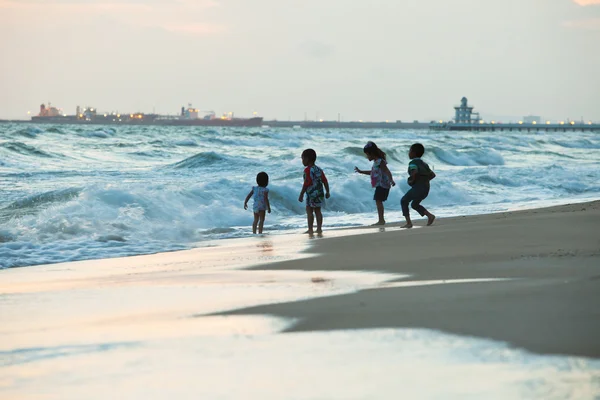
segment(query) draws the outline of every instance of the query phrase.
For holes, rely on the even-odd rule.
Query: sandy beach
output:
[[[396,398],[399,391],[413,398],[594,398],[600,394],[600,201],[538,209],[436,220],[435,226],[425,228],[420,220],[411,231],[397,226],[326,231],[322,238],[299,235],[278,235],[221,241],[205,248],[171,253],[10,269],[0,272],[0,348],[1,364],[0,395],[10,399],[75,398],[293,398]]]
[[[280,304],[234,311],[235,314],[264,314],[301,319],[288,331],[303,331],[389,327],[419,327],[504,341],[537,353],[562,354],[600,358],[600,202],[587,203],[516,212],[454,218],[438,221],[434,227],[366,236],[341,237],[316,242],[310,251],[320,255],[315,261],[300,260],[266,267],[276,269],[376,271],[410,275],[410,281],[429,281],[490,278],[508,279],[483,285],[472,283],[405,287],[388,284],[386,289],[364,291],[348,295],[291,304]]]

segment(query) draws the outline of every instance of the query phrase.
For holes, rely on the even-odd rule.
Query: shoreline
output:
[[[600,200],[554,207],[440,220],[436,225],[411,231],[392,231],[373,240],[358,240],[354,237],[342,237],[316,242],[309,252],[320,256],[308,265],[301,260],[252,268],[261,269],[349,270],[354,271],[365,270],[408,274],[411,281],[504,278],[508,281],[379,289],[332,297],[291,303],[260,306],[227,312],[222,315],[260,314],[293,319],[299,321],[285,332],[379,328],[425,328],[456,334],[498,340],[540,354],[564,354],[600,358],[600,319],[596,316],[600,303],[600,240],[596,232],[600,224]],[[390,247],[398,251],[381,255]],[[380,255],[373,258],[369,252]]]
[[[600,201],[547,208],[446,219],[433,226],[408,230],[395,227],[326,231],[321,239],[299,234],[233,239],[210,247],[150,255],[74,262],[4,270],[0,275],[0,353],[4,370],[0,383],[0,394],[19,399],[144,398],[150,397],[279,399],[284,398],[351,398],[390,398],[390,393],[409,393],[411,398],[467,397],[530,398],[595,398],[600,392],[600,319],[597,314],[600,303]],[[319,386],[305,385],[327,377]]]
[[[214,245],[195,249],[111,259],[90,260],[7,269],[1,272],[5,284],[0,286],[2,295],[32,292],[83,289],[110,284],[124,285],[141,283],[150,286],[170,281],[175,285],[181,284],[183,277],[194,277],[199,273],[224,271],[289,271],[320,272],[311,278],[314,284],[335,281],[335,273],[373,273],[386,275],[375,287],[362,287],[356,292],[315,298],[297,302],[275,302],[221,311],[191,312],[193,316],[212,315],[267,315],[298,321],[285,332],[375,328],[427,328],[455,334],[500,340],[540,354],[567,354],[600,358],[600,317],[594,322],[594,311],[600,304],[600,241],[597,237],[597,229],[600,224],[600,200],[545,208],[438,219],[432,227],[422,227],[423,221],[418,221],[412,230],[399,229],[400,222],[380,227],[361,227],[326,231],[321,238],[297,234],[275,235],[216,241]],[[436,285],[403,285],[409,287],[394,287],[393,282],[414,282],[437,281]],[[446,280],[468,280],[450,285],[438,284]],[[484,283],[467,281],[503,279]],[[549,328],[556,334],[551,337],[546,334]],[[334,273],[321,281],[323,273]]]

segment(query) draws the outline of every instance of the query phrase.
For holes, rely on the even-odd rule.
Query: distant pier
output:
[[[433,123],[429,125],[432,130],[457,131],[496,132],[494,131],[523,132],[600,132],[600,124],[580,123],[571,122],[569,123],[541,123],[537,124],[527,123],[456,123],[448,122],[450,123]]]
[[[487,123],[481,119],[479,113],[473,111],[474,107],[468,104],[468,98],[462,97],[460,105],[454,107],[455,111],[455,115],[454,120],[448,122],[440,121],[438,123],[432,122],[429,126],[431,130],[456,131],[488,131],[492,132],[499,131],[510,132],[514,131],[521,132],[573,132],[577,131],[586,132],[596,132],[600,131],[600,124],[595,124],[591,122],[561,121],[553,124],[551,121],[542,122],[540,117],[529,116],[516,123],[511,122],[507,123],[491,121]]]
[[[430,129],[430,123],[418,122],[403,122],[399,121],[387,122],[373,122],[351,121],[347,122],[335,121],[284,121],[273,120],[269,121],[265,121],[262,123],[266,126],[274,128],[287,128],[310,129]]]

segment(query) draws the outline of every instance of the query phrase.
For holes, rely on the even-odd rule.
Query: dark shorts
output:
[[[376,187],[374,195],[373,200],[378,201],[386,201],[388,197],[390,189],[381,187],[377,186],[379,187]]]

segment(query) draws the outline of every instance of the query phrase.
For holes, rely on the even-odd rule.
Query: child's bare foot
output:
[[[385,220],[381,221],[378,221],[377,223],[370,225],[373,226],[380,226],[385,225],[386,221],[385,223]]]
[[[316,234],[322,234],[323,230],[322,232],[322,229],[317,229],[316,232]]]
[[[433,224],[436,217],[435,215],[432,215],[428,217],[428,219],[427,226],[431,226]]]
[[[402,228],[409,229],[413,227],[413,225],[411,222],[410,224],[408,223],[400,227]]]
[[[313,234],[313,230],[308,230],[303,233],[306,234],[312,235]]]

